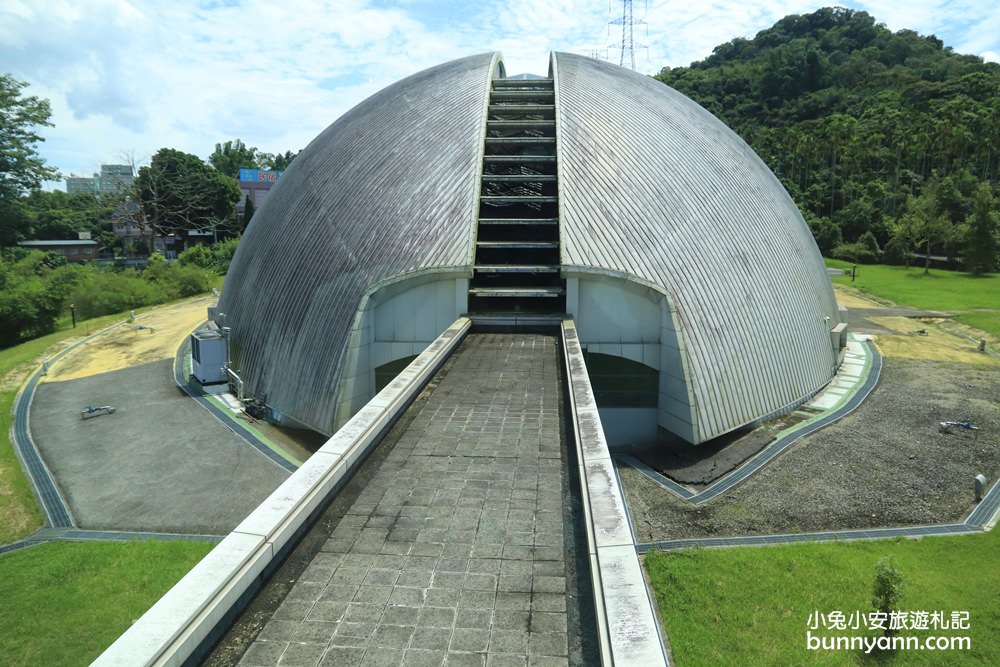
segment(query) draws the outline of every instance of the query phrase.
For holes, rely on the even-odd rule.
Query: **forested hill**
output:
[[[995,196],[1000,162],[1000,65],[955,53],[934,36],[922,36],[908,29],[893,33],[865,12],[827,7],[812,14],[787,16],[751,40],[739,38],[717,47],[711,56],[690,66],[663,70],[655,77],[697,101],[739,133],[777,173],[806,216],[825,254],[834,253],[837,245],[859,241],[871,249],[870,229],[879,246],[896,254],[916,248],[957,256],[964,252],[978,196],[982,207],[988,182]],[[859,248],[839,249],[846,256]]]

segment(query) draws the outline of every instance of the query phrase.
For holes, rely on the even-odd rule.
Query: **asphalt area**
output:
[[[838,290],[838,299],[850,308],[852,332],[872,334],[883,357],[883,370],[878,387],[855,412],[803,439],[753,477],[720,498],[697,507],[682,501],[632,468],[619,467],[638,542],[711,536],[732,536],[916,525],[961,521],[974,507],[973,485],[976,474],[984,474],[991,483],[1000,475],[1000,404],[1000,360],[977,350],[967,331],[958,331],[948,319],[903,317],[885,312],[884,306]],[[767,423],[760,429],[707,449],[701,466],[688,451],[672,473],[668,465],[646,462],[693,489],[720,477],[764,446],[777,425]],[[970,422],[979,430],[941,433],[937,425],[942,421]],[[869,319],[854,316],[859,310],[882,308]],[[675,474],[686,467],[687,475]]]
[[[79,528],[91,529],[217,534],[228,533],[287,477],[289,473],[265,458],[184,394],[175,385],[172,372],[174,355],[183,338],[206,318],[207,298],[159,309],[105,333],[71,353],[51,368],[46,380],[37,387],[30,411],[31,435],[52,472]],[[115,413],[84,420],[80,412],[88,406],[114,405]]]

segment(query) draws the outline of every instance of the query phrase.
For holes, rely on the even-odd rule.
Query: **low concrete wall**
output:
[[[584,361],[574,322],[566,319],[561,327],[568,386],[573,434],[576,446],[591,566],[591,573],[603,665],[642,665],[646,667],[668,664],[653,603],[638,558],[622,492],[617,479]]]
[[[422,353],[392,382],[339,430],[302,466],[100,656],[93,664],[102,666],[181,665],[197,650],[279,554],[306,525],[310,517],[323,505],[340,482],[350,475],[358,461],[407,407],[460,342],[471,326],[470,319],[462,317],[457,320]]]

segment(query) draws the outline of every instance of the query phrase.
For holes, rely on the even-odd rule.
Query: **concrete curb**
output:
[[[343,480],[348,479],[355,466],[408,406],[459,344],[471,327],[470,319],[458,319],[381,392],[336,433],[233,531],[99,657],[93,665],[182,665],[202,649],[222,622],[232,617],[239,605],[246,602],[270,567],[308,526],[315,513],[322,508]]]
[[[602,661],[603,665],[668,665],[669,661],[664,648],[653,600],[646,584],[636,550],[623,495],[605,438],[574,322],[566,319],[562,324],[563,357],[566,368],[573,440],[577,447],[578,473],[580,478]]]

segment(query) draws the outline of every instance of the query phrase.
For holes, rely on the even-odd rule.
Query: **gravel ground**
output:
[[[709,536],[729,536],[897,526],[961,521],[975,504],[972,492],[974,476],[982,472],[992,484],[1000,472],[1000,403],[1000,375],[994,366],[981,367],[935,361],[886,359],[878,388],[854,413],[803,439],[757,475],[724,496],[699,507],[691,506],[625,465],[620,470],[638,542]],[[939,434],[936,422],[945,420],[968,421],[980,427],[978,438],[963,434]]]

